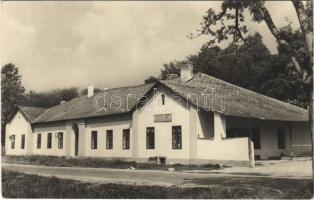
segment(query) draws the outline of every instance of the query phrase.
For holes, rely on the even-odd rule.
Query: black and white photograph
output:
[[[1,198],[56,199],[314,199],[314,189],[313,69],[313,1],[290,0],[284,1],[250,0],[192,1],[5,1],[1,2],[0,54],[1,70]]]

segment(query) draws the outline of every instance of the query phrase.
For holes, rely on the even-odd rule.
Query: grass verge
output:
[[[45,177],[34,175],[23,174],[6,170],[2,170],[2,195],[6,198],[108,198],[106,199],[115,198],[139,198],[154,199],[159,198],[170,199],[183,198],[190,199],[195,198],[210,199],[251,198],[264,198],[287,199],[309,199],[312,195],[310,181],[301,182],[296,182],[289,187],[284,187],[280,189],[261,188],[257,190],[249,187],[234,186],[232,187],[214,186],[206,188],[202,187],[189,188],[171,187],[147,186],[128,185],[118,184],[99,184],[85,183],[78,181],[60,179],[55,177]]]
[[[50,166],[67,167],[81,167],[104,168],[112,168],[125,169],[130,168],[130,166],[134,167],[137,169],[168,170],[171,167],[178,171],[189,170],[209,170],[218,169],[222,168],[219,165],[215,164],[191,165],[173,164],[175,165],[159,165],[152,163],[139,163],[132,161],[114,160],[110,160],[102,158],[71,158],[52,156],[2,156],[2,162],[9,163],[23,164],[36,165]]]

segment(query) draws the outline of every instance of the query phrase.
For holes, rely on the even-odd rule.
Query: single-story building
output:
[[[95,93],[92,86],[88,86],[88,94],[47,109],[20,106],[16,114],[6,126],[6,141],[5,149],[7,155],[42,155],[84,157],[101,157],[111,159],[123,159],[144,162],[156,159],[160,162],[185,163],[195,164],[200,163],[223,163],[254,166],[254,159],[270,159],[275,157],[310,154],[311,150],[310,135],[307,123],[309,115],[305,109],[268,97],[201,73],[193,74],[193,65],[182,66],[180,78],[172,74],[165,80],[161,80],[155,83],[137,86],[114,88]]]

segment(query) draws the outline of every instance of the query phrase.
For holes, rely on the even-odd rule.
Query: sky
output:
[[[30,2],[6,1],[1,3],[1,66],[8,63],[13,63],[19,68],[19,72],[22,76],[22,83],[27,90],[43,91],[74,86],[82,89],[91,84],[99,88],[108,88],[143,84],[146,77],[158,75],[163,64],[176,60],[182,60],[191,54],[196,54],[204,43],[209,40],[209,36],[202,36],[195,39],[189,39],[186,34],[197,33],[202,17],[209,8],[219,11],[221,2],[210,1],[194,2],[185,1],[175,2],[147,2],[97,1],[93,2],[77,1],[54,2],[50,1],[36,1]],[[286,26],[291,21],[293,27],[298,28],[297,17],[290,1],[274,1],[265,3],[278,27]],[[257,24],[250,21],[245,21],[251,31],[256,31],[262,34],[264,42],[272,53],[276,53],[276,42],[264,23]],[[225,48],[227,42],[220,45]]]

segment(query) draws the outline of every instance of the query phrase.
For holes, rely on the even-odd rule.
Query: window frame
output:
[[[161,94],[162,105],[164,106],[165,104],[165,95],[163,94]]]
[[[41,149],[41,142],[42,144],[41,139],[42,141],[41,133],[38,133],[37,136],[37,149]]]
[[[172,149],[182,149],[183,145],[182,144],[182,126],[180,125],[176,126],[172,126]],[[178,128],[178,130],[174,130],[177,128]],[[180,130],[179,132],[177,131]]]
[[[11,149],[15,149],[15,135],[11,135],[12,140],[11,138],[10,141],[11,139]]]
[[[127,150],[130,149],[130,129],[123,129],[122,136],[122,148],[123,150]]]
[[[47,134],[47,149],[51,149],[52,147],[52,133],[50,132],[48,133]]]
[[[106,131],[106,149],[113,149],[113,130],[111,129],[107,130]]]
[[[63,142],[64,139],[63,134],[64,136],[63,132],[58,132],[57,135],[58,133],[57,137],[58,135],[58,149],[63,149],[63,145],[64,141]]]
[[[25,140],[26,142],[25,137],[26,137],[25,134],[22,134],[21,137],[21,149],[25,149]]]
[[[94,131],[91,131],[91,149],[97,149],[98,137],[97,139],[98,135],[98,132],[96,130],[92,130]]]
[[[146,149],[155,149],[155,127],[147,127],[146,130]],[[152,141],[149,140],[152,139]]]

